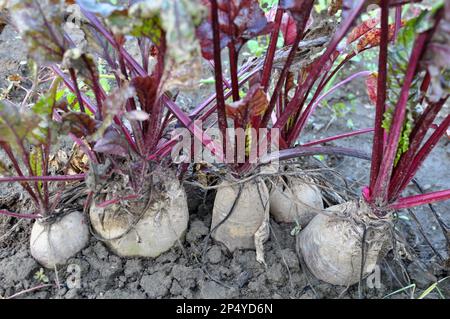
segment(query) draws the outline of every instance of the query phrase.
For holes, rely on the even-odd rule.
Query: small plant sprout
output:
[[[48,284],[49,283],[49,279],[45,273],[45,272],[43,268],[39,268],[41,269],[35,273],[33,278],[39,282],[44,284]]]

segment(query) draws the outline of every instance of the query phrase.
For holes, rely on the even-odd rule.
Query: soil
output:
[[[295,249],[295,238],[292,234],[293,225],[279,224],[272,220],[270,238],[265,245],[266,265],[257,263],[255,251],[247,250],[230,253],[220,244],[214,242],[208,237],[214,194],[192,189],[186,185],[189,194],[190,216],[189,228],[182,247],[178,246],[155,259],[121,258],[110,252],[103,243],[91,237],[89,245],[64,266],[54,270],[41,270],[41,266],[30,256],[28,243],[31,222],[0,216],[0,297],[33,298],[63,298],[67,299],[88,298],[284,298],[308,299],[323,298],[381,298],[414,282],[419,292],[449,274],[422,237],[417,226],[408,212],[401,212],[397,227],[409,246],[410,259],[396,260],[391,252],[380,264],[380,281],[374,280],[375,287],[370,286],[370,281],[363,281],[361,286],[337,287],[318,281],[302,267]],[[373,120],[373,109],[364,97],[365,93],[363,80],[359,80],[346,88],[364,101],[345,117],[336,119],[329,125],[329,110],[322,106],[309,124],[302,141],[334,135],[348,130],[347,119],[352,118],[356,128],[369,127]],[[446,169],[450,163],[450,149],[448,140],[442,139],[437,147],[427,160],[417,176],[418,181],[427,192],[450,187],[450,170]],[[27,68],[20,63],[26,59],[23,46],[12,28],[7,25],[0,36],[0,88],[7,88],[9,75],[17,73],[25,74]],[[367,161],[338,157],[324,157],[321,162],[332,167],[348,179],[356,192],[367,182],[369,165]],[[448,248],[445,239],[428,206],[413,210],[432,244],[444,258],[448,260]],[[11,194],[22,194],[17,185],[0,185],[0,208],[27,209],[23,198]],[[358,148],[370,154],[371,135],[362,135],[330,144]],[[188,92],[180,98],[191,108],[207,95],[205,90],[192,94]],[[433,205],[445,222],[450,226],[450,201]],[[443,296],[450,297],[450,280],[439,285]],[[20,101],[23,92],[15,87],[9,94],[10,99]],[[329,100],[348,102],[345,91]],[[409,289],[390,298],[410,298]],[[412,194],[418,192],[412,185],[406,192]],[[427,298],[440,298],[434,290]]]

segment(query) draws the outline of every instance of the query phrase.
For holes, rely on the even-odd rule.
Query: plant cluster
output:
[[[177,164],[173,156],[182,137],[176,129],[182,127],[220,164],[225,163],[226,172],[238,180],[253,174],[257,168],[274,160],[286,160],[307,155],[339,154],[363,158],[368,156],[356,149],[323,146],[326,142],[373,132],[370,183],[362,192],[362,200],[378,218],[383,219],[392,211],[450,199],[450,189],[405,198],[401,196],[424,161],[448,130],[450,115],[436,123],[449,95],[449,44],[450,4],[441,2],[409,19],[402,19],[402,7],[416,1],[381,0],[376,2],[380,6],[381,17],[368,16],[360,22],[361,13],[374,1],[331,1],[328,12],[318,17],[315,13],[324,7],[324,1],[300,0],[259,1],[255,0],[173,0],[131,1],[127,4],[113,4],[108,1],[78,0],[69,30],[66,6],[74,5],[74,1],[54,0],[10,0],[8,4],[9,13],[27,46],[30,58],[41,68],[52,69],[54,79],[47,93],[36,100],[30,109],[4,101],[0,103],[0,147],[11,163],[0,162],[0,182],[18,182],[33,200],[36,211],[30,214],[0,210],[0,214],[39,220],[57,215],[64,210],[64,195],[73,181],[84,181],[87,189],[86,210],[91,209],[91,218],[104,226],[108,224],[108,209],[117,209],[133,217],[128,227],[110,230],[111,248],[123,255],[135,255],[141,248],[126,252],[124,246],[134,247],[130,239],[121,240],[135,228],[138,236],[146,229],[139,223],[148,210],[161,212],[175,208],[183,213],[187,206],[184,191],[161,173],[161,167],[171,176],[188,170],[188,163]],[[365,78],[369,97],[375,106],[374,126],[300,144],[302,134],[315,111],[327,97],[357,78]],[[48,164],[61,136],[70,138],[89,159],[89,169],[81,174],[52,174]],[[184,110],[178,103],[180,93],[198,86],[204,65],[211,68],[214,79],[214,93],[190,111]],[[359,71],[341,80],[340,73],[351,60],[367,50],[378,51],[378,72]],[[176,237],[167,239],[167,248],[182,236],[187,217],[172,215],[182,221]],[[233,211],[242,192],[253,193],[252,186],[244,186],[225,209]],[[275,143],[277,150],[262,158],[254,154],[267,147],[268,142]],[[257,183],[258,193],[269,200],[269,191]],[[257,50],[258,57],[243,60],[244,52]],[[330,282],[353,282],[353,275]],[[216,139],[209,128],[217,128],[222,138]],[[193,148],[187,156],[191,161],[197,158]],[[266,225],[262,220],[256,227],[259,233]],[[228,132],[241,132],[240,141]],[[227,217],[215,223],[214,230],[226,221]],[[266,204],[260,218],[265,219]],[[390,19],[390,12],[395,11],[395,19]],[[253,230],[248,238],[258,237]],[[254,45],[264,41],[262,49]],[[130,203],[139,203],[138,210]],[[242,146],[244,153],[235,152]],[[59,187],[49,187],[54,181]],[[320,278],[322,273],[312,271]]]

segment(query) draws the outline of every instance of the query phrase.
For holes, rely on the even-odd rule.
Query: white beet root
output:
[[[285,177],[285,183],[280,180],[275,183],[270,192],[270,211],[272,215],[277,222],[291,223],[296,222],[304,228],[317,213],[314,209],[319,210],[323,210],[323,202],[321,193],[319,188],[311,183],[307,183],[298,177]]]
[[[139,211],[134,211],[132,215],[123,210],[120,205],[116,204],[103,208],[92,205],[90,209],[90,213],[91,223],[96,233],[104,239],[108,247],[115,253],[120,256],[127,257],[156,257],[173,247],[185,234],[187,229],[189,216],[186,193],[184,189],[176,178],[166,176],[162,179],[165,191],[152,190],[153,195],[158,199],[154,201],[145,212]]]
[[[360,280],[362,255],[362,242],[364,234],[363,222],[366,226],[365,244],[363,277],[372,272],[377,263],[380,251],[387,238],[388,227],[386,222],[373,216],[369,207],[362,200],[358,202],[354,201],[330,207],[327,210],[330,215],[320,214],[316,215],[304,230],[302,230],[297,238],[297,245],[309,270],[319,279],[332,284],[346,286],[354,284]],[[343,214],[348,215],[342,219]]]
[[[85,216],[80,212],[73,212],[66,215],[52,223],[43,223],[37,220],[33,225],[31,233],[30,244],[31,255],[43,266],[52,270],[55,266],[65,264],[67,260],[76,254],[88,244],[89,236],[89,228]]]
[[[221,242],[232,252],[237,249],[255,249],[255,235],[262,225],[269,213],[269,193],[266,185],[261,181],[257,182],[253,181],[242,184],[242,191],[239,200],[236,202],[237,197],[239,192],[239,185],[231,185],[224,180],[219,186],[215,199],[212,220],[211,230],[213,230],[212,237],[217,241]],[[236,203],[233,211],[229,217],[215,230],[216,226],[226,218],[230,212],[235,202]]]

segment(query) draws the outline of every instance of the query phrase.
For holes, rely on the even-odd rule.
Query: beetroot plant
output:
[[[62,123],[54,120],[60,106],[56,101],[56,92],[57,82],[55,82],[49,95],[41,97],[31,109],[26,110],[15,105],[8,101],[0,101],[0,148],[9,162],[0,160],[0,183],[19,183],[31,200],[32,204],[31,212],[13,212],[5,210],[0,210],[0,214],[15,217],[35,220],[31,233],[30,246],[32,256],[44,266],[52,268],[63,263],[87,245],[89,237],[89,230],[84,216],[73,202],[80,188],[76,182],[84,179],[85,175],[57,175],[51,174],[50,161],[55,150],[53,146],[65,129]]]
[[[389,224],[395,211],[449,199],[450,190],[443,190],[426,194],[403,197],[402,193],[411,181],[421,165],[448,129],[450,121],[450,115],[442,114],[443,119],[439,123],[435,123],[449,95],[449,45],[448,30],[450,15],[450,5],[442,2],[406,22],[395,21],[400,26],[396,38],[389,42],[393,32],[389,25],[389,1],[380,1],[381,11],[380,27],[373,30],[375,40],[380,42],[378,72],[372,75],[368,82],[372,98],[376,105],[375,129],[370,176],[370,185],[364,189],[360,200],[346,203],[328,208],[329,213],[316,216],[299,237],[298,244],[309,268],[316,277],[333,284],[350,285],[357,282],[365,275],[372,271],[379,257],[380,250],[388,239]]]
[[[97,43],[99,38],[103,40],[101,57],[116,77],[117,90],[108,95],[101,91],[94,75],[88,78],[95,97],[100,127],[93,136],[86,138],[94,142],[91,149],[98,161],[92,168],[88,185],[95,197],[90,209],[91,222],[96,234],[104,240],[113,251],[122,256],[136,256],[155,257],[169,249],[182,238],[187,228],[188,216],[186,194],[176,177],[176,168],[171,167],[169,162],[161,159],[171,148],[164,136],[175,119],[189,126],[190,120],[174,102],[168,91],[188,79],[184,64],[188,62],[195,68],[195,48],[180,47],[180,41],[190,41],[197,18],[202,12],[196,10],[194,5],[185,1],[178,2],[174,1],[167,2],[164,7],[162,2],[138,2],[128,7],[116,7],[107,11],[111,6],[91,5],[86,1],[80,1],[80,5],[89,25],[85,33]],[[141,64],[137,62],[125,48],[133,40],[139,49]],[[177,18],[184,26],[181,32],[176,25]]]
[[[324,98],[355,78],[368,76],[370,72],[359,72],[333,86],[329,85],[331,80],[356,53],[338,46],[349,30],[362,7],[364,2],[343,7],[343,19],[336,31],[337,21],[312,26],[310,18],[314,1],[280,1],[278,7],[267,18],[257,1],[209,1],[209,17],[198,29],[197,33],[201,43],[203,56],[213,62],[217,105],[211,106],[212,100],[207,100],[196,108],[190,115],[198,120],[206,120],[216,109],[218,127],[223,138],[220,142],[229,174],[228,180],[219,185],[213,213],[213,237],[222,242],[231,250],[238,248],[254,248],[266,239],[269,207],[276,220],[283,222],[295,222],[305,226],[317,211],[324,208],[320,190],[309,177],[290,176],[295,169],[286,165],[281,168],[287,175],[272,182],[274,186],[270,192],[260,179],[252,180],[255,170],[268,159],[286,159],[303,154],[329,154],[362,155],[352,150],[315,146],[325,142],[372,131],[368,129],[352,132],[303,145],[297,145],[300,134],[314,110]],[[260,60],[246,62],[239,68],[238,58],[244,44],[253,37],[269,33],[270,37],[266,54]],[[228,50],[230,81],[224,78],[222,66],[222,50],[225,46]],[[277,44],[281,32],[287,45],[278,51]],[[353,42],[362,37],[361,33],[354,37]],[[241,179],[252,181],[244,183],[236,182]]]

